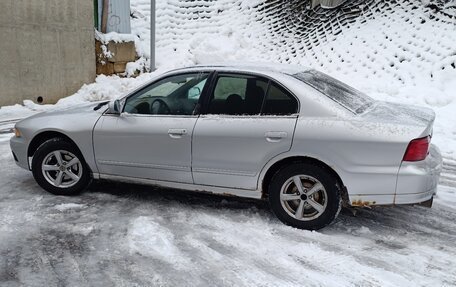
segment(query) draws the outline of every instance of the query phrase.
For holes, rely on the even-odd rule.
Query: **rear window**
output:
[[[351,111],[358,114],[363,112],[375,101],[365,94],[346,84],[323,73],[314,70],[310,70],[295,74],[292,76],[311,86],[346,108]]]

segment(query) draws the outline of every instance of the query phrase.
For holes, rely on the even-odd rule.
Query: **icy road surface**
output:
[[[0,139],[0,286],[356,286],[456,286],[456,192],[455,188],[439,187],[440,195],[432,209],[421,207],[388,207],[362,211],[355,217],[344,210],[335,223],[320,232],[303,231],[284,226],[273,216],[266,203],[122,184],[100,183],[93,184],[89,191],[78,197],[56,197],[45,192],[33,181],[32,174],[15,166],[7,143],[11,134],[1,134]]]

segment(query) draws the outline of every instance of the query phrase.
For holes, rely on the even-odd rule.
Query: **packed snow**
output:
[[[289,12],[280,1],[243,1],[239,0],[197,1],[157,1],[157,70],[149,74],[150,4],[149,0],[131,0],[132,35],[102,35],[104,40],[134,40],[140,60],[128,64],[125,76],[98,76],[95,82],[84,86],[72,96],[62,99],[55,105],[39,105],[27,100],[21,105],[0,107],[0,263],[0,286],[53,286],[67,285],[122,286],[384,286],[456,286],[456,187],[456,67],[456,21],[446,15],[456,15],[454,1],[449,1],[443,8],[445,13],[437,13],[425,5],[428,1],[367,1],[362,14],[352,22],[341,25],[336,23],[340,33],[318,33],[318,26],[304,37],[299,31],[303,25],[296,16],[293,24],[279,20],[274,11]],[[228,61],[298,64],[318,69],[359,89],[376,99],[433,108],[437,115],[432,141],[441,148],[444,158],[444,171],[433,209],[416,206],[387,207],[359,210],[355,217],[349,210],[344,210],[335,223],[316,233],[287,227],[277,220],[264,202],[229,198],[130,185],[96,182],[80,197],[57,197],[44,192],[35,182],[30,173],[15,166],[8,145],[10,130],[15,120],[46,110],[63,108],[90,101],[115,99],[169,69],[191,65]],[[130,77],[137,70],[142,72],[137,78]]]
[[[55,209],[60,210],[58,211],[64,212],[68,210],[75,209],[80,209],[85,207],[86,206],[82,204],[70,203],[62,203],[64,204],[59,204],[55,206]]]
[[[344,209],[334,224],[318,232],[299,230],[284,225],[273,215],[265,202],[223,197],[115,183],[95,182],[88,191],[78,197],[62,197],[48,194],[36,184],[30,173],[15,166],[7,141],[0,141],[0,281],[2,286],[454,286],[456,282],[456,221],[456,189],[440,185],[433,209],[417,206],[385,207],[359,210],[356,216]]]

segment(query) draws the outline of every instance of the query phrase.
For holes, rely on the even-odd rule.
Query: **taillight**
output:
[[[430,137],[428,136],[426,137],[420,138],[412,140],[409,144],[403,158],[404,161],[420,161],[425,159],[428,153],[429,149],[430,141]]]

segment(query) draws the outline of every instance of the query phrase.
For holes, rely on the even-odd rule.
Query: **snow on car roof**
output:
[[[311,70],[310,68],[302,66],[296,65],[283,64],[275,63],[266,63],[244,62],[232,62],[228,63],[218,63],[199,65],[191,66],[178,69],[173,71],[183,70],[204,69],[232,70],[248,72],[252,72],[271,73],[269,72],[281,73],[290,75],[306,71]]]

